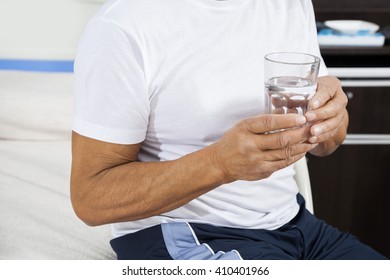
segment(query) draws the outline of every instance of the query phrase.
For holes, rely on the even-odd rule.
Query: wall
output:
[[[87,21],[97,10],[105,0],[0,0],[0,59],[31,59],[40,60],[44,59],[57,60],[73,60],[75,56],[78,42],[82,31]]]

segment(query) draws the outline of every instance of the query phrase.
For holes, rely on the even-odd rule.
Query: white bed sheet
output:
[[[109,244],[111,237],[110,226],[90,227],[79,220],[72,209],[69,191],[71,156],[71,144],[70,140],[73,87],[73,73],[47,73],[8,71],[0,71],[0,259],[18,259],[22,260],[37,259],[62,259],[66,260],[81,259],[114,259],[115,256]]]
[[[10,141],[2,140],[0,146],[0,259],[111,259],[115,257],[109,245],[109,241],[111,237],[109,226],[97,227],[93,228],[86,225],[77,218],[73,211],[69,197],[70,147],[70,141]]]

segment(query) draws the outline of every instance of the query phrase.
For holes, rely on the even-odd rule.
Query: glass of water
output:
[[[320,64],[320,58],[313,55],[303,53],[283,52],[269,54],[265,56],[265,101],[267,114],[289,114],[287,113],[305,114],[309,109],[309,102],[311,98],[316,92],[317,82]]]

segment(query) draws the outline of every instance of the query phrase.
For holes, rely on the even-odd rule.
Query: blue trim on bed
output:
[[[0,70],[18,70],[25,71],[48,72],[73,72],[74,62],[73,60],[37,60],[15,59],[0,59]]]

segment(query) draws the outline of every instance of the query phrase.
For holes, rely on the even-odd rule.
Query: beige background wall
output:
[[[96,11],[105,0],[0,0],[0,59],[58,59],[69,60],[74,59],[78,42],[82,31],[87,21]]]

